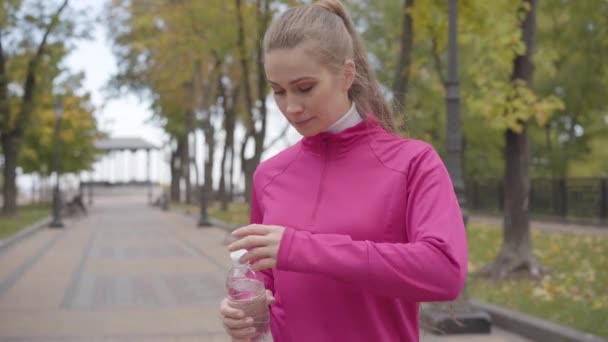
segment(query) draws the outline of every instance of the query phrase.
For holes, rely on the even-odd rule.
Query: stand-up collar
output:
[[[351,127],[337,133],[323,132],[313,136],[305,137],[302,140],[303,148],[315,153],[336,154],[341,154],[349,151],[352,147],[361,143],[367,141],[369,135],[379,130],[383,130],[376,118],[371,115],[367,115],[363,120]]]
[[[357,110],[355,102],[353,102],[349,110],[338,120],[325,131],[327,132],[334,133],[338,133],[343,131],[349,128],[354,126],[363,120],[360,114]]]

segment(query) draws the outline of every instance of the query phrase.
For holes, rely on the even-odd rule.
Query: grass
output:
[[[220,211],[220,202],[213,202],[208,209],[208,215],[223,222],[245,225],[249,223],[249,206],[245,203],[237,203],[233,202],[229,203],[227,211]],[[171,205],[172,206],[198,214],[200,209],[198,204],[190,204],[190,205],[182,203],[172,202]]]
[[[608,314],[608,253],[608,238],[604,238],[564,233],[553,233],[533,231],[532,238],[535,254],[543,264],[551,270],[550,274],[539,281],[522,279],[497,282],[470,276],[467,286],[471,297],[478,298],[494,304],[507,307],[567,326],[603,337],[608,337],[608,325],[606,321]],[[471,225],[468,230],[470,261],[470,272],[474,271],[494,259],[500,246],[502,231],[494,227]]]
[[[4,216],[0,216],[0,239],[4,239],[11,235],[16,233],[21,230],[47,216],[50,214],[50,206],[46,203],[41,205],[29,205],[20,207],[17,215],[8,217]]]
[[[219,220],[236,224],[243,225],[247,225],[249,222],[249,206],[245,203],[235,203],[233,202],[229,203],[228,210],[226,211],[221,211],[219,201],[211,205],[209,209],[209,215]]]
[[[550,274],[539,281],[523,279],[495,282],[470,276],[467,285],[470,296],[491,303],[509,308],[603,337],[608,339],[608,325],[606,321],[608,314],[608,238],[587,236],[582,234],[553,233],[534,230],[532,234],[534,252],[541,262],[551,270]],[[473,272],[492,260],[498,252],[502,237],[502,231],[495,226],[471,225],[468,229],[468,236],[470,260],[469,270]],[[228,212],[221,212],[217,204],[212,205],[209,210],[209,215],[224,221],[242,224],[248,223],[248,208],[246,204],[231,203]]]

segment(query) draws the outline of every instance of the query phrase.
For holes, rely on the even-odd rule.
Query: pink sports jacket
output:
[[[374,118],[368,117],[357,125],[335,134],[325,132],[315,136],[307,137],[259,165],[254,175],[251,215],[251,222],[286,227],[280,246],[276,269],[262,271],[265,286],[273,292],[277,301],[271,308],[271,329],[275,342],[355,342],[419,341],[418,314],[419,302],[454,300],[462,290],[467,272],[467,241],[461,211],[448,173],[437,153],[429,144],[411,139],[405,139],[385,131]]]

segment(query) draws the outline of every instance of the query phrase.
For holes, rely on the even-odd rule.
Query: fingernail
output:
[[[246,319],[246,322],[249,323],[253,323],[253,318],[250,317]]]

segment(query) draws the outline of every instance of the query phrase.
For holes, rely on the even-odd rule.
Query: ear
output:
[[[344,73],[344,90],[347,91],[349,90],[354,82],[355,77],[356,73],[356,67],[354,61],[351,59],[347,59],[344,64],[344,69],[343,67]]]

